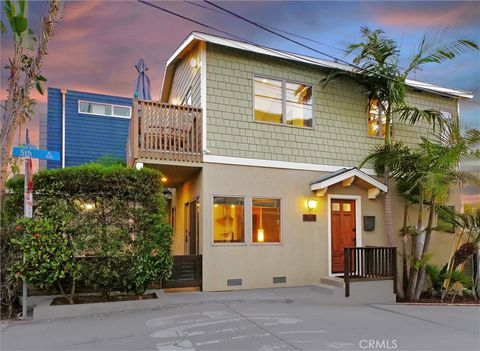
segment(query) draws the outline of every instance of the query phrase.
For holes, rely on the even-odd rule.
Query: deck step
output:
[[[326,285],[335,286],[333,287],[343,288],[345,287],[343,278],[335,277],[323,277],[320,279],[320,283]]]

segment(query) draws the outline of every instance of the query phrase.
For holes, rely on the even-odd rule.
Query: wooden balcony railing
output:
[[[129,165],[133,165],[136,160],[140,159],[144,161],[153,160],[161,160],[191,162],[202,162],[202,156],[201,131],[202,123],[202,109],[188,106],[180,106],[167,104],[151,101],[135,100],[133,105],[132,116],[130,123],[128,144],[127,151],[127,161]]]
[[[396,272],[397,268],[396,247],[344,247],[344,272],[345,294],[347,298],[350,294],[350,282],[355,281],[384,280],[392,279],[394,282],[394,293],[396,293]]]

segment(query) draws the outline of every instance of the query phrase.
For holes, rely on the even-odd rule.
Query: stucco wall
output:
[[[192,89],[192,106],[197,107],[201,106],[201,95],[200,91],[201,87],[201,76],[200,72],[201,62],[200,45],[197,45],[182,58],[176,65],[169,98],[167,102],[185,105],[184,99],[189,89]],[[194,57],[197,61],[197,67],[191,67],[191,61]]]
[[[328,275],[327,197],[317,198],[319,202],[316,210],[317,222],[303,222],[302,215],[308,212],[305,207],[305,201],[313,196],[308,184],[323,174],[319,172],[301,171],[253,167],[206,164],[203,170],[203,192],[202,206],[204,211],[203,234],[203,287],[205,291],[233,289],[237,287],[227,287],[227,279],[243,279],[242,288],[258,288],[274,286],[271,278],[279,276],[286,276],[287,284],[276,284],[275,286],[290,285],[302,285],[319,282],[320,277]],[[239,195],[249,197],[281,197],[282,225],[282,239],[280,244],[251,244],[251,213],[247,204],[245,211],[245,244],[212,244],[212,202],[214,195]],[[355,185],[345,189],[341,186],[332,186],[329,193],[360,195],[362,204],[362,215],[377,215],[377,227],[375,231],[363,234],[363,245],[385,245],[382,228],[383,220],[382,199],[368,200],[366,190]]]
[[[323,89],[319,81],[326,75],[326,71],[306,64],[296,63],[211,44],[207,44],[207,149],[214,155],[344,166],[357,166],[368,153],[382,139],[367,137],[367,95],[362,87],[350,80],[335,81]],[[313,110],[314,124],[313,129],[253,122],[253,75],[298,81],[313,85]],[[456,101],[427,93],[411,92],[409,96],[410,103],[421,108],[430,108],[435,107],[456,114]],[[426,125],[409,126],[396,123],[394,127],[394,136],[410,144],[417,143],[420,135],[428,133]]]

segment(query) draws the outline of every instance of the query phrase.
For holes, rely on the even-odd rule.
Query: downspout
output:
[[[61,91],[62,97],[62,147],[61,151],[62,157],[61,161],[62,165],[62,168],[65,168],[65,129],[66,113],[65,115],[66,95],[67,91],[62,89]]]

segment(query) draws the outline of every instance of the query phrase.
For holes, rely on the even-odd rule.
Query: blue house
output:
[[[128,98],[53,88],[48,88],[47,136],[47,149],[59,151],[61,155],[61,161],[47,161],[47,169],[79,165],[97,160],[103,156],[109,156],[125,161],[129,124],[131,115],[132,99]]]

